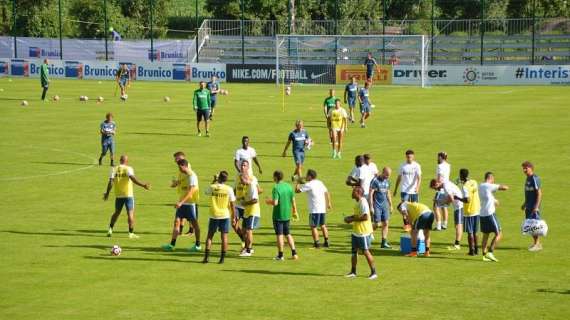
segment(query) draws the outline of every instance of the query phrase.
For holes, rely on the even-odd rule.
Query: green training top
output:
[[[44,64],[41,65],[40,72],[40,77],[42,86],[47,85],[49,81],[48,76],[48,65],[44,63]]]
[[[323,105],[326,106],[327,110],[327,115],[330,109],[335,107],[337,98],[334,96],[332,97],[327,97],[324,101]]]
[[[272,194],[272,199],[278,201],[277,205],[273,207],[273,220],[280,221],[288,221],[291,219],[292,207],[292,201],[294,197],[293,189],[291,185],[287,183],[283,182],[279,182],[273,187]]]
[[[193,106],[195,109],[204,110],[210,109],[211,103],[211,95],[209,90],[207,89],[198,89],[194,91],[193,102]]]

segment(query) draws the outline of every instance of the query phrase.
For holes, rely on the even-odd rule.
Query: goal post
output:
[[[422,35],[276,35],[275,42],[276,84],[312,83],[317,84],[334,84],[336,79],[336,67],[350,65],[363,70],[364,60],[370,52],[380,66],[389,65],[416,70],[418,75],[412,83],[419,86],[424,87],[430,85],[427,76],[428,67],[429,37]]]

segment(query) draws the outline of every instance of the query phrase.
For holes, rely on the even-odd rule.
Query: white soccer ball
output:
[[[90,99],[86,96],[80,96],[80,101],[85,101],[85,102],[89,100]]]
[[[285,93],[288,97],[291,93],[291,86],[287,86],[285,90]]]
[[[546,236],[548,232],[548,226],[544,220],[529,219],[525,219],[522,224],[521,227],[521,231],[523,235],[540,236]]]
[[[97,102],[101,103],[104,102],[104,98],[101,96],[100,95],[97,99]]]
[[[118,245],[114,245],[111,250],[111,255],[114,256],[119,256],[122,252],[122,250],[120,246]]]
[[[344,53],[348,52],[348,48],[342,48],[342,52]]]
[[[170,97],[166,96],[163,98],[164,102],[170,102]]]
[[[21,106],[28,106],[28,102],[25,100],[24,99],[21,103]]]
[[[53,101],[57,102],[58,100],[59,102],[60,98],[58,95],[54,95],[56,96],[53,96]]]
[[[121,95],[121,100],[126,101],[128,99],[128,95],[126,94],[122,96]]]

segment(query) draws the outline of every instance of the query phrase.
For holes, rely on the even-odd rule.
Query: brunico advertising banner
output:
[[[158,62],[152,63],[148,62],[124,61],[86,61],[64,60],[49,60],[48,67],[49,77],[54,78],[85,79],[110,80],[115,78],[118,69],[121,64],[126,64],[130,73],[131,79],[136,80],[167,81],[189,81],[193,82],[208,81],[212,76],[216,76],[221,82],[226,82],[226,71],[225,64],[194,63],[194,64]],[[38,59],[0,59],[0,76],[31,77],[39,77],[42,60]]]
[[[283,79],[287,83],[322,84],[335,84],[335,65],[323,64],[325,65],[286,65],[280,66],[280,79]],[[228,75],[227,82],[271,83],[276,83],[277,72],[275,64],[228,64],[226,68]]]

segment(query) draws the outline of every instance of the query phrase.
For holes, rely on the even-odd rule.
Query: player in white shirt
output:
[[[421,176],[422,174],[421,167],[415,160],[415,154],[413,150],[407,150],[405,153],[406,157],[406,161],[402,163],[399,169],[399,173],[397,178],[393,195],[396,196],[397,194],[398,187],[401,183],[400,193],[402,202],[419,202],[419,191],[421,183]],[[411,227],[408,222],[404,220],[404,231],[410,231]]]
[[[379,172],[377,165],[373,162],[370,154],[363,154],[364,163],[368,166],[369,172],[372,176],[372,178],[378,176]]]
[[[367,200],[368,199],[370,184],[374,176],[372,175],[369,167],[364,162],[364,158],[361,154],[355,157],[355,165],[352,170],[348,177],[347,176],[346,184],[353,187],[356,186],[360,186],[363,188],[364,196]]]
[[[320,227],[324,238],[324,247],[329,247],[328,236],[328,230],[326,226],[326,212],[332,208],[330,193],[324,184],[319,180],[317,180],[317,174],[315,170],[309,169],[306,176],[306,183],[302,184],[297,183],[295,187],[295,193],[307,192],[309,216],[309,224],[311,228],[311,231],[314,242],[314,248],[320,249],[319,236],[317,228]]]
[[[241,171],[241,162],[246,160],[250,163],[249,170],[249,174],[253,176],[253,167],[252,163],[254,163],[258,166],[259,174],[262,174],[262,169],[258,160],[257,155],[255,149],[249,146],[249,137],[243,135],[242,140],[242,147],[236,150],[234,158],[234,165],[238,173]]]
[[[467,198],[465,198],[466,190],[449,181],[444,183],[441,179],[431,179],[429,187],[437,191],[434,201],[434,207],[439,207],[453,203],[454,209],[455,235],[455,240],[453,246],[448,247],[449,250],[460,250],[460,243],[462,238],[463,228],[463,212],[464,202],[467,202]]]
[[[437,160],[436,175],[435,179],[445,183],[449,181],[450,173],[450,165],[447,161],[447,153],[442,151],[437,154]],[[435,231],[439,231],[442,229],[447,229],[448,221],[448,205],[443,203],[439,204],[439,202],[434,208],[435,213],[436,225]],[[436,198],[443,195],[445,191],[441,190],[436,190]]]
[[[483,261],[491,262],[489,261],[498,262],[493,253],[496,246],[502,235],[500,224],[496,215],[496,206],[499,204],[494,195],[495,192],[499,190],[509,190],[508,186],[505,185],[495,184],[494,176],[492,172],[487,172],[484,177],[486,182],[480,184],[478,190],[481,203],[480,220],[480,224],[483,235],[482,240]],[[488,248],[487,244],[490,232],[495,234],[495,235]]]

